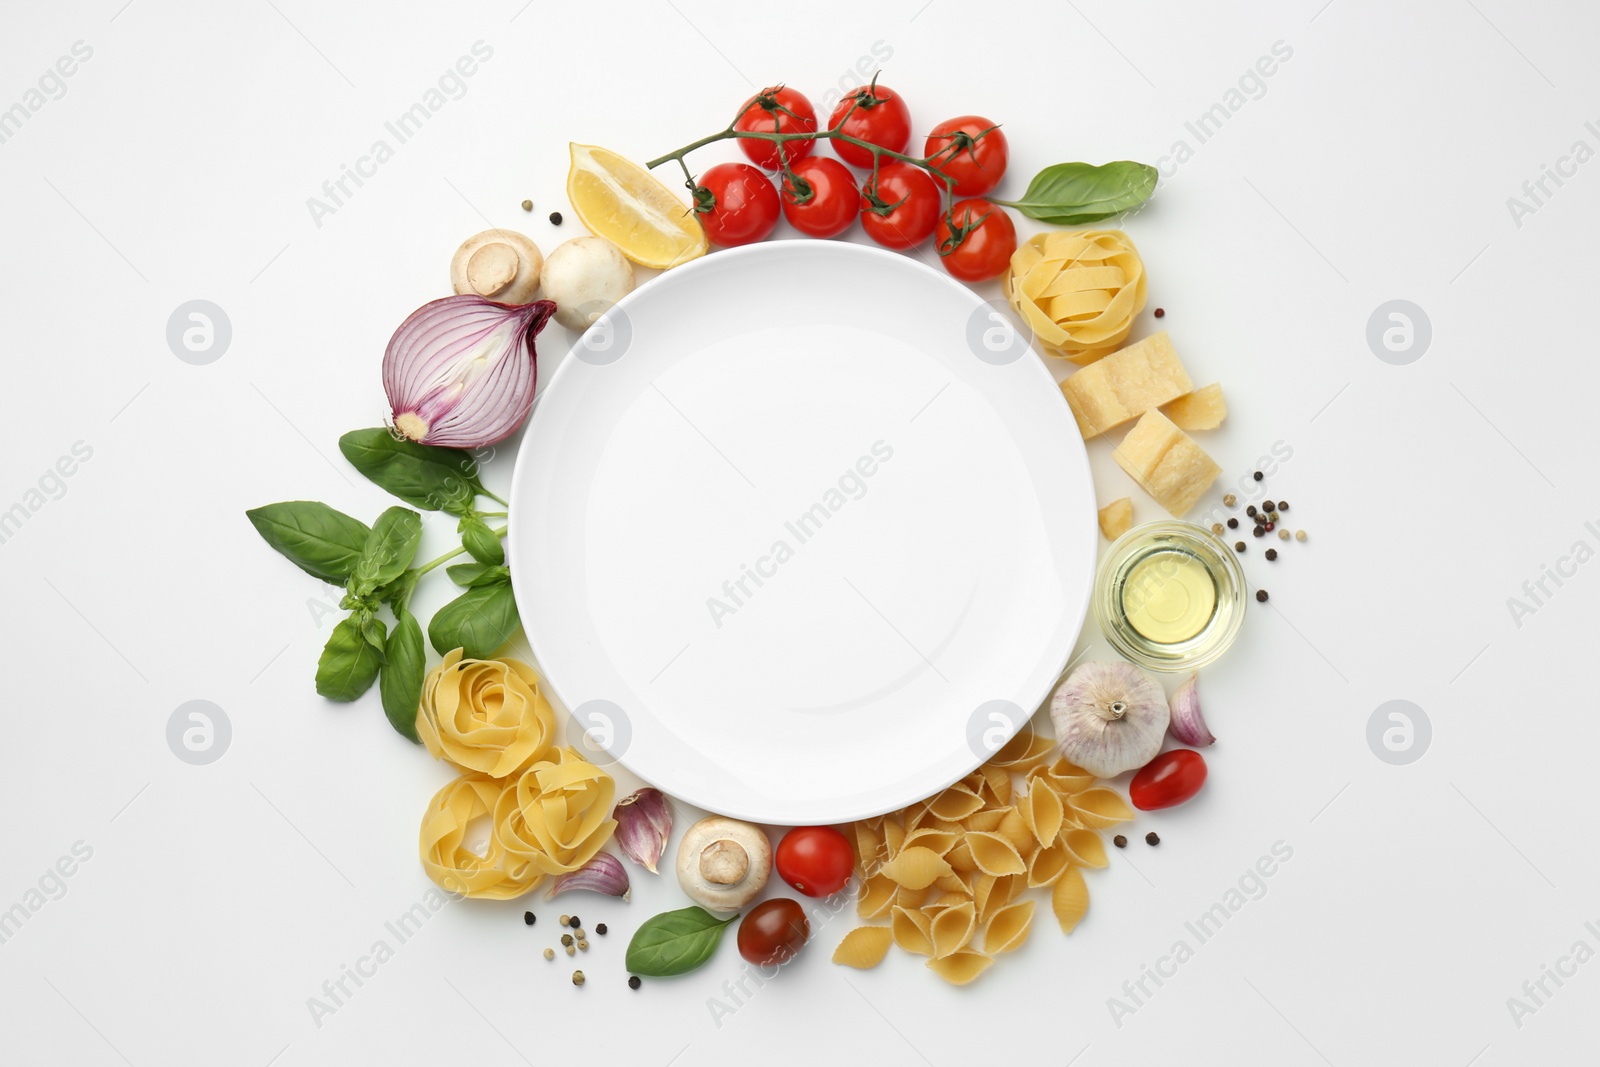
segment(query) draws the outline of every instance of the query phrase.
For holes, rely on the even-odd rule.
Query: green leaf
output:
[[[376,484],[408,503],[425,510],[443,510],[456,515],[468,511],[483,488],[479,476],[476,461],[463,450],[423,445],[397,437],[386,427],[350,431],[340,438],[340,451],[355,468]]]
[[[447,568],[447,573],[451,581],[459,586],[470,588],[508,581],[510,572],[506,566],[485,563],[456,564]]]
[[[1099,166],[1082,163],[1064,163],[1048,167],[1035,176],[1023,197],[1017,201],[993,201],[1015,208],[1031,218],[1057,225],[1077,225],[1100,220],[1126,212],[1146,201],[1157,186],[1158,170],[1148,165],[1130,161],[1117,161]]]
[[[367,595],[400,577],[414,558],[422,534],[421,519],[419,513],[396,505],[388,509],[378,518],[364,544],[362,555],[354,567],[350,581],[350,591],[357,595]]]
[[[347,580],[361,555],[370,531],[365,524],[320,502],[293,501],[273,504],[245,512],[251,523],[269,545],[307,573],[322,580],[337,584]]]
[[[429,624],[428,635],[433,646],[441,655],[459,647],[467,658],[482,659],[491,657],[516,631],[519,621],[514,595],[508,582],[497,582],[469,589],[435,613]]]
[[[381,634],[382,623],[356,612],[337,624],[319,659],[316,674],[316,689],[319,694],[331,700],[349,702],[359,697],[372,685],[378,674],[384,653],[373,647],[366,635],[367,623],[376,623]]]
[[[386,660],[381,669],[379,686],[382,703],[387,718],[396,731],[414,743],[419,743],[416,722],[425,675],[425,652],[422,633],[418,620],[408,611],[401,607],[386,643]]]
[[[661,977],[683,974],[704,965],[711,957],[718,945],[724,930],[737,916],[719,919],[700,907],[691,907],[655,915],[640,926],[631,939],[626,953],[625,966],[628,971],[644,976]]]
[[[463,546],[474,559],[481,563],[498,565],[505,562],[504,550],[499,538],[480,517],[474,514],[469,514],[462,517],[458,524]]]

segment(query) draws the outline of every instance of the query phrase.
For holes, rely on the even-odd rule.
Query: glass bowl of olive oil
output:
[[[1099,568],[1092,598],[1096,617],[1109,642],[1128,660],[1147,669],[1172,672],[1194,670],[1215,660],[1232,644],[1242,624],[1247,601],[1245,575],[1232,549],[1204,528],[1184,521],[1157,521],[1131,528],[1114,543]]]

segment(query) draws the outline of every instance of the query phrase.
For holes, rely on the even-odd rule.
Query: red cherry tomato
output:
[[[834,159],[814,157],[793,164],[791,168],[794,175],[803,180],[803,187],[787,177],[783,181],[782,206],[784,217],[797,229],[811,237],[833,237],[847,229],[855,217],[859,206],[859,194],[855,180],[848,168]]]
[[[911,140],[911,123],[909,110],[902,97],[893,90],[882,86],[871,85],[858,87],[840,101],[830,117],[828,128],[902,154]],[[835,140],[832,146],[841,160],[861,168],[871,168],[873,160],[873,152],[860,146]]]
[[[780,211],[778,194],[771,179],[755,167],[740,163],[722,163],[711,167],[702,175],[694,192],[697,216],[709,239],[720,246],[734,246],[761,240],[768,236],[776,226]]]
[[[1147,811],[1172,807],[1187,801],[1199,792],[1207,776],[1207,767],[1200,753],[1192,750],[1180,749],[1162,753],[1135,774],[1129,785],[1130,799],[1136,808]]]
[[[1017,246],[1015,225],[1003,209],[982,198],[957,202],[949,215],[941,217],[937,229],[938,250],[945,268],[952,276],[970,282],[987,280],[1005,271]]]
[[[785,963],[794,957],[809,938],[809,924],[801,903],[789,898],[775,898],[760,903],[747,913],[741,921],[737,934],[738,949],[744,959],[757,966],[767,966]]]
[[[810,101],[798,91],[783,86],[767,87],[745,102],[734,124],[736,130],[765,133],[792,133],[813,132],[817,130],[816,114]],[[768,170],[779,170],[780,146],[777,142],[756,139],[740,138],[739,143],[746,156],[758,166]],[[810,155],[814,146],[814,140],[803,139],[784,143],[782,147],[784,155],[791,164]]]
[[[846,885],[854,869],[854,848],[841,832],[830,826],[792,828],[780,842],[775,853],[775,866],[781,878],[798,891],[811,897],[825,897],[837,892]]]
[[[894,249],[907,249],[919,244],[932,234],[939,220],[941,197],[936,181],[920,167],[896,161],[887,161],[880,164],[875,184],[870,178],[862,190],[861,215],[864,230],[877,244]]]
[[[1009,153],[1007,140],[997,125],[980,116],[962,116],[939,123],[926,139],[924,153],[932,166],[955,180],[954,194],[961,196],[979,196],[995,188],[1005,173]]]

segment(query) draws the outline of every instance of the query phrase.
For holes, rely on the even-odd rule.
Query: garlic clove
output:
[[[662,792],[652,787],[646,787],[638,790],[618,803],[613,814],[616,821],[615,840],[626,856],[653,873],[658,873],[657,866],[672,828],[672,814],[669,802]]]
[[[1197,673],[1195,673],[1173,694],[1170,706],[1170,732],[1180,741],[1193,747],[1206,747],[1216,742],[1203,719],[1197,689]]]
[[[622,863],[610,854],[602,852],[596,855],[580,869],[560,875],[554,881],[546,895],[548,899],[572,890],[586,890],[629,900],[631,892],[628,875]]]
[[[1060,686],[1051,702],[1051,715],[1061,753],[1069,762],[1103,779],[1143,766],[1159,752],[1171,715],[1164,691],[1154,679],[1127,662],[1084,663]]]

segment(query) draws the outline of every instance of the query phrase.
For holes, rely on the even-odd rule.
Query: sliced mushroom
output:
[[[680,886],[689,897],[711,911],[736,911],[754,899],[766,884],[771,872],[772,854],[770,843],[763,831],[752,824],[721,817],[709,817],[693,825],[685,832],[677,856],[677,869]]]
[[[514,231],[494,229],[476,234],[463,242],[454,255],[451,266],[451,285],[457,294],[477,294],[503,303],[521,304],[533,301],[537,292],[544,263],[543,255],[531,239]]]

